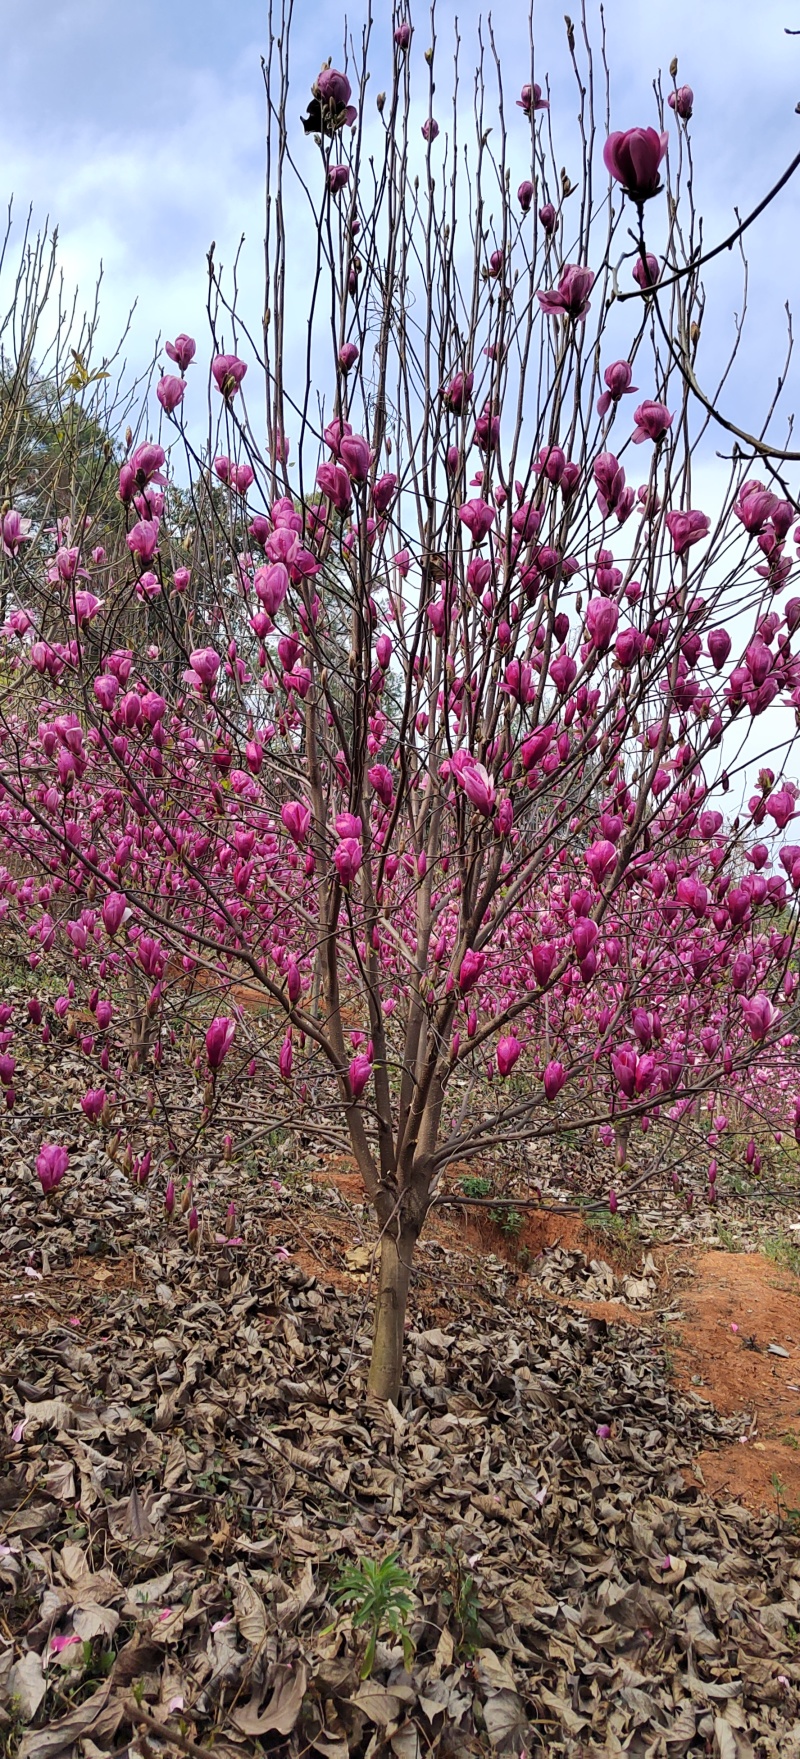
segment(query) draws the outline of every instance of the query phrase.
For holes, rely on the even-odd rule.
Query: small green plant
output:
[[[717,1238],[724,1249],[730,1252],[737,1252],[741,1250],[741,1240],[733,1231],[730,1226],[720,1220],[717,1222],[716,1229]]]
[[[515,1238],[519,1235],[522,1227],[522,1215],[514,1209],[493,1209],[489,1211],[490,1218],[500,1229],[503,1233],[510,1237]]]
[[[492,1180],[482,1175],[463,1175],[459,1182],[463,1193],[466,1197],[481,1198],[492,1195]]]
[[[406,1667],[410,1667],[415,1648],[407,1628],[408,1617],[412,1607],[413,1582],[409,1574],[398,1562],[398,1553],[393,1552],[380,1562],[364,1558],[343,1570],[332,1592],[334,1604],[350,1606],[353,1628],[368,1628],[368,1641],[361,1673],[363,1680],[370,1676],[374,1662],[377,1643],[382,1635],[388,1634],[401,1642]]]
[[[752,1180],[747,1178],[738,1172],[735,1172],[729,1175],[730,1187],[737,1196],[752,1197],[755,1193],[756,1189]]]
[[[788,1527],[792,1533],[797,1533],[800,1528],[800,1508],[789,1507],[786,1500],[786,1487],[778,1473],[773,1470],[770,1480],[775,1498],[777,1518],[782,1527]]]
[[[464,1561],[454,1550],[449,1542],[445,1541],[444,1550],[448,1565],[449,1586],[443,1590],[441,1597],[443,1605],[451,1615],[456,1651],[468,1660],[481,1645],[482,1638],[480,1628],[480,1605],[473,1575],[464,1565]]]
[[[586,1225],[591,1231],[620,1241],[624,1244],[633,1247],[638,1242],[641,1232],[639,1220],[635,1214],[625,1215],[612,1214],[608,1207],[602,1207],[587,1215]]]
[[[759,1244],[763,1254],[779,1267],[800,1276],[800,1246],[784,1232],[781,1231],[773,1235],[763,1237]]]
[[[81,1649],[81,1655],[83,1666],[91,1679],[105,1679],[111,1671],[115,1660],[115,1651],[109,1647],[96,1649],[93,1639],[87,1639],[82,1642]]]

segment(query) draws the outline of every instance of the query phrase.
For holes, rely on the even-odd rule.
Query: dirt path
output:
[[[686,1282],[682,1303],[685,1319],[677,1322],[675,1358],[681,1385],[707,1399],[720,1413],[741,1416],[740,1439],[714,1454],[705,1450],[697,1462],[706,1487],[718,1496],[726,1495],[755,1509],[783,1504],[783,1511],[800,1508],[800,1281],[759,1253],[707,1252],[697,1255],[691,1283]]]

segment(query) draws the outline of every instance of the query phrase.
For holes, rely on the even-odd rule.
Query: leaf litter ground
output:
[[[207,1173],[207,1209],[245,1202],[244,1245],[228,1245],[211,1230],[192,1254],[182,1225],[163,1225],[157,1193],[138,1192],[84,1132],[58,1199],[48,1208],[36,1194],[19,1118],[4,1138],[0,1303],[5,1440],[0,1490],[0,1737],[19,1759],[165,1753],[422,1759],[428,1753],[593,1756],[800,1755],[800,1549],[786,1492],[769,1510],[743,1504],[735,1461],[753,1461],[773,1377],[788,1433],[796,1423],[800,1301],[790,1279],[751,1254],[717,1254],[715,1301],[682,1224],[653,1252],[602,1246],[570,1217],[536,1216],[527,1225],[528,1269],[490,1223],[439,1217],[420,1249],[407,1338],[407,1378],[399,1410],[372,1405],[365,1395],[373,1237],[345,1169],[276,1186],[219,1164]],[[360,1679],[365,1640],[330,1599],[343,1564],[397,1550],[414,1583],[411,1666],[399,1646],[379,1645],[372,1678]],[[753,1302],[766,1284],[776,1309],[752,1315],[729,1267],[748,1267]],[[728,1365],[728,1396],[715,1397],[715,1360]],[[704,1489],[724,1461],[717,1501]]]

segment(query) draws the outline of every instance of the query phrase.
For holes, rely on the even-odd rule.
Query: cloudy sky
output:
[[[91,0],[5,0],[3,105],[0,111],[0,198],[14,197],[19,219],[32,203],[36,220],[58,222],[65,273],[89,296],[102,258],[105,274],[103,309],[109,341],[135,299],[138,303],[130,353],[144,360],[156,335],[202,326],[205,253],[212,239],[227,262],[245,233],[244,286],[254,314],[261,310],[264,117],[260,59],[267,42],[267,0],[140,0],[135,9]],[[679,77],[694,86],[698,200],[707,217],[707,238],[723,236],[736,205],[746,213],[800,148],[800,39],[784,34],[800,17],[788,0],[653,0],[608,0],[606,11],[614,127],[656,120],[651,80],[678,55]],[[731,389],[734,397],[772,382],[780,354],[784,300],[793,298],[800,203],[800,174],[751,237],[751,320],[745,372]],[[340,65],[345,11],[336,0],[295,0],[293,66],[300,114],[314,72],[329,54]],[[541,0],[536,13],[537,77],[550,77],[555,125],[568,135],[575,112],[575,93],[566,52],[562,3]],[[510,88],[521,83],[527,53],[524,8],[501,0],[494,22]],[[443,48],[458,12],[466,73],[480,12],[474,0],[439,0],[436,25]],[[723,319],[740,303],[741,277],[728,257],[718,272]],[[421,8],[415,41],[419,67],[428,34],[428,8]],[[599,0],[587,0],[591,37],[600,41]],[[390,34],[380,0],[376,0],[375,45]],[[357,0],[348,17],[358,28],[366,0]],[[514,118],[523,157],[525,124],[520,114]],[[445,59],[440,60],[440,86],[444,98]]]

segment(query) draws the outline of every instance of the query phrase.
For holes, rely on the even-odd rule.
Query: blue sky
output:
[[[259,59],[266,46],[266,0],[140,0],[135,9],[96,0],[5,0],[3,98],[0,120],[0,199],[14,195],[19,219],[30,202],[40,223],[48,215],[60,225],[65,271],[89,297],[101,257],[105,266],[103,309],[109,339],[135,298],[139,301],[130,354],[143,360],[156,334],[202,326],[205,254],[212,237],[226,262],[245,232],[244,287],[254,313],[260,309],[263,193],[263,98]],[[687,0],[610,0],[606,10],[614,127],[655,120],[651,79],[678,55],[679,77],[694,85],[698,192],[710,240],[729,228],[734,202],[747,211],[800,147],[800,40],[786,37],[784,25],[800,24],[800,11],[783,0]],[[759,228],[751,253],[751,314],[746,360],[731,395],[768,383],[778,363],[783,300],[793,295],[800,209],[800,175]],[[328,54],[340,65],[344,13],[337,0],[296,0],[293,40],[298,115],[314,74]],[[555,121],[568,132],[576,109],[560,0],[548,0],[536,10],[537,76],[547,72],[553,89]],[[494,23],[513,96],[522,80],[527,38],[524,7],[501,0]],[[457,10],[467,72],[479,7],[446,0],[436,11],[441,46],[446,44]],[[728,257],[716,277],[723,313],[739,305],[740,275]],[[416,48],[420,75],[429,14],[425,6],[417,14]],[[377,0],[375,40],[388,39],[390,22]],[[599,5],[587,0],[592,37],[599,42]],[[348,15],[355,28],[364,14],[359,4]]]

